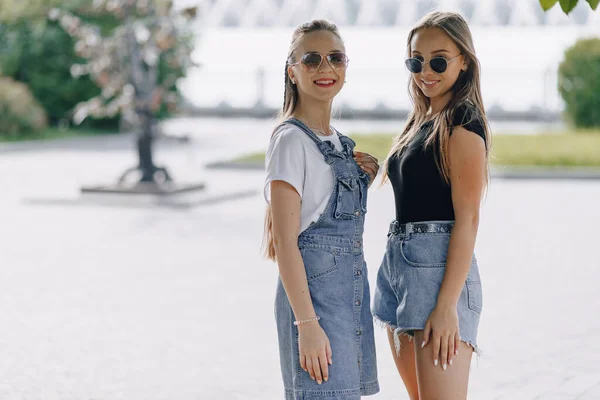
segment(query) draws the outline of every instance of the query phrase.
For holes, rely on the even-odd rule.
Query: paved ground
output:
[[[205,171],[202,165],[229,155],[262,148],[269,133],[250,136],[253,127],[245,125],[238,133],[185,125],[194,132],[195,142],[189,146],[170,144],[158,151],[157,158],[167,163],[178,180],[206,181],[208,190],[178,203],[122,198],[103,200],[78,195],[78,186],[113,181],[134,159],[125,140],[84,141],[39,149],[35,146],[0,148],[0,171],[3,193],[0,203],[0,240],[3,248],[0,266],[0,400],[114,400],[281,399],[281,390],[273,311],[276,266],[259,258],[263,209],[261,171]],[[495,180],[484,206],[477,249],[485,296],[479,343],[485,355],[473,363],[470,399],[600,399],[600,301],[598,295],[600,256],[597,230],[600,225],[600,181],[525,181]],[[390,187],[371,191],[365,238],[366,257],[373,280],[385,245],[385,233],[393,212]],[[381,393],[370,398],[376,400],[407,399],[394,367],[383,331],[377,331]]]

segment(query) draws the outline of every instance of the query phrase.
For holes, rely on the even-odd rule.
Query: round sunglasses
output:
[[[294,66],[300,63],[306,72],[315,72],[321,67],[323,60],[325,58],[331,67],[336,70],[342,70],[346,68],[348,64],[349,60],[346,54],[339,52],[333,52],[328,54],[324,57],[320,54],[321,53],[312,52],[304,54],[301,58],[300,61],[290,64],[290,66]]]
[[[419,73],[422,71],[425,64],[429,64],[432,70],[437,73],[441,73],[445,72],[449,63],[461,55],[459,54],[452,58],[447,60],[446,58],[440,56],[432,58],[429,62],[425,62],[425,61],[415,57],[406,59],[405,64],[408,70],[412,73]]]

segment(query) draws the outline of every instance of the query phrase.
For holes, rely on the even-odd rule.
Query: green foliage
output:
[[[574,9],[578,2],[578,0],[559,0],[560,5],[564,13],[568,14]]]
[[[587,0],[587,1],[592,9],[595,10],[596,10],[599,4],[600,4],[600,0]]]
[[[546,11],[547,11],[553,7],[558,1],[559,0],[540,0],[540,5],[541,5],[543,10]]]
[[[24,21],[41,20],[45,19],[48,11],[53,8],[58,6],[72,10],[81,10],[89,8],[90,0],[0,0],[0,23],[14,23]]]
[[[568,119],[578,127],[600,127],[600,38],[589,38],[580,40],[565,51],[565,58],[559,66],[558,89],[566,105],[565,111]]]
[[[47,119],[45,111],[32,95],[26,85],[6,77],[0,77],[0,136],[17,136],[26,133],[34,133],[46,128],[47,124]]]
[[[75,55],[73,39],[56,24],[43,21],[31,22],[22,21],[0,29],[0,48],[0,69],[2,73],[28,85],[35,98],[40,102],[47,112],[51,124],[56,125],[63,119],[68,119],[71,111],[78,102],[98,94],[100,90],[90,79],[86,77],[76,80],[70,76],[70,67],[74,63],[83,61]]]
[[[540,4],[545,12],[551,9],[558,1],[564,13],[568,14],[575,8],[579,0],[539,0]],[[600,0],[586,0],[592,9],[596,10],[600,2]]]
[[[56,126],[62,121],[71,119],[73,110],[77,104],[101,94],[98,85],[85,75],[75,79],[71,76],[70,69],[73,64],[82,64],[87,61],[75,53],[75,40],[56,22],[48,21],[47,14],[50,9],[57,6],[70,11],[87,21],[99,27],[103,35],[108,36],[121,22],[111,13],[99,12],[91,8],[91,2],[87,0],[0,0],[0,73],[28,85],[33,95],[45,109],[51,125]],[[182,68],[175,70],[168,65],[168,52],[161,57],[159,79],[161,83],[167,79],[184,76],[185,72]],[[98,120],[90,117],[83,122],[82,127],[108,129],[117,129],[119,117]],[[168,116],[172,113],[164,104],[157,113],[161,119]],[[178,98],[180,93],[174,83],[168,90]]]
[[[582,167],[600,168],[600,152],[596,149],[600,148],[600,129],[593,130],[580,130],[565,132],[542,132],[538,134],[506,133],[495,134],[492,141],[492,156],[490,160],[493,165],[505,167],[543,167],[547,168]],[[357,144],[356,149],[371,154],[382,162],[386,157],[391,147],[394,135],[386,134],[353,134],[349,135]],[[251,164],[264,166],[265,155],[261,152],[250,154],[229,161],[232,163]]]
[[[56,128],[50,127],[39,131],[20,134],[16,134],[8,136],[0,134],[0,143],[13,142],[19,142],[32,140],[41,141],[48,141],[64,139],[75,137],[89,136],[107,136],[116,134],[114,130],[108,131],[95,129],[91,130],[90,129]]]

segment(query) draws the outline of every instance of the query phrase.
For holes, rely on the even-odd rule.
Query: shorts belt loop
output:
[[[398,221],[395,220],[390,223],[390,226],[387,237],[388,236],[389,237],[393,235],[397,235],[399,233],[400,229]]]
[[[412,223],[411,224],[410,222],[405,225],[405,236],[404,234],[405,240],[409,240],[411,236],[411,235],[414,231],[414,227]]]

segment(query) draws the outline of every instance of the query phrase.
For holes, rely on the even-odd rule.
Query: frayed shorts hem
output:
[[[394,324],[381,318],[373,313],[374,321],[375,325],[388,330],[394,333],[394,341],[397,354],[400,350],[400,336],[403,335],[407,336],[411,341],[414,340],[415,332],[419,330],[424,330],[424,327],[407,327],[401,328]],[[475,354],[479,357],[481,356],[481,351],[474,341],[470,341],[463,338],[460,340],[472,348]]]

